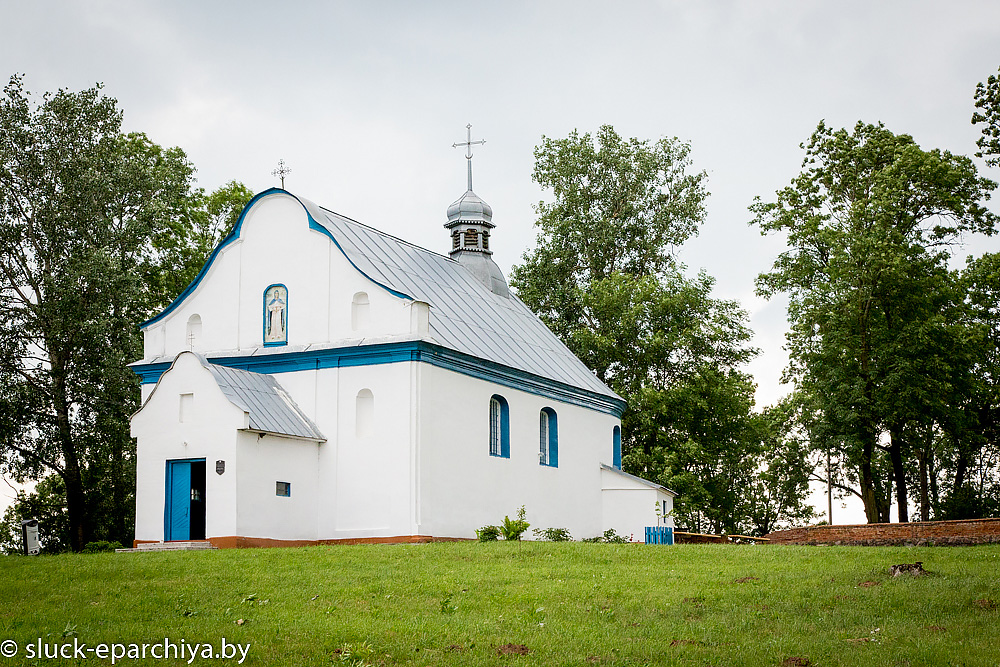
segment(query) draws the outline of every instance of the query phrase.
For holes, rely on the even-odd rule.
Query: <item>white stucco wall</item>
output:
[[[266,348],[272,351],[338,340],[407,334],[411,331],[411,301],[393,295],[358,272],[332,241],[322,233],[309,229],[306,210],[293,198],[280,192],[259,199],[245,216],[240,237],[223,248],[193,292],[169,314],[144,329],[144,359],[150,359],[159,355],[171,356],[188,349],[200,352],[249,349],[263,346],[263,295],[268,286],[281,283],[288,289],[288,345]],[[362,293],[368,298],[366,324],[354,328],[358,318],[352,318],[352,308],[355,296]],[[201,319],[201,334],[191,346],[187,338],[187,323],[194,314]]]
[[[673,517],[669,515],[673,508],[673,496],[663,491],[611,470],[602,469],[602,530],[614,529],[617,534],[628,537],[633,541],[642,542],[645,538],[645,527],[661,525],[674,527]],[[657,516],[656,509],[658,504],[662,513],[665,506],[667,516],[665,520]]]
[[[430,535],[472,538],[479,526],[501,523],[505,515],[514,516],[521,505],[526,507],[526,518],[533,528],[566,527],[575,539],[595,536],[602,532],[601,487],[601,462],[611,464],[613,427],[621,423],[614,416],[481,380],[426,364],[421,367],[420,430],[420,494],[417,514],[421,533]],[[510,459],[489,455],[489,400],[494,393],[504,396],[509,406],[510,436]],[[539,412],[546,406],[557,412],[559,437],[558,468],[539,465]]]
[[[324,444],[272,435],[265,435],[249,432],[239,432],[237,442],[237,454],[233,474],[237,477],[238,494],[236,531],[231,535],[291,540],[317,540],[318,458]],[[291,494],[287,497],[276,496],[276,485],[278,481],[291,483]],[[210,513],[216,509],[208,504],[206,510]]]
[[[237,429],[246,427],[246,415],[223,395],[210,372],[192,355],[181,355],[170,372],[164,374],[149,399],[131,420],[131,433],[137,440],[136,540],[164,540],[164,516],[166,460],[206,459],[206,536],[237,535],[237,477],[234,471],[237,457]],[[189,421],[180,423],[180,395],[193,394]],[[220,476],[215,473],[216,460],[227,461],[227,472]]]

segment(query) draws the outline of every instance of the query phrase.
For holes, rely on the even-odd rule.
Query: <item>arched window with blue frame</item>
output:
[[[552,467],[558,467],[558,429],[557,416],[555,411],[549,407],[545,407],[540,411],[539,432],[539,441],[540,445],[539,454],[539,464]]]
[[[507,402],[501,395],[493,395],[490,400],[489,423],[490,427],[489,444],[489,455],[505,458],[510,458],[509,431],[509,407]]]
[[[616,425],[613,430],[613,467],[621,470],[621,459],[622,455],[621,446],[621,431],[620,427]]]

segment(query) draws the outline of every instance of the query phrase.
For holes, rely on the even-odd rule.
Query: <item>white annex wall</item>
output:
[[[603,493],[602,514],[602,531],[612,529],[618,534],[634,541],[644,541],[645,527],[661,525],[674,527],[674,520],[669,514],[673,508],[673,496],[659,489],[614,471],[601,469]],[[658,503],[662,515],[665,506],[667,516],[665,520],[658,516],[656,511]]]
[[[241,431],[238,435],[237,455],[233,472],[237,479],[238,497],[236,531],[227,535],[292,540],[317,540],[318,458],[322,444],[311,441]],[[276,485],[278,481],[290,483],[291,491],[288,498],[276,495]],[[219,509],[211,505],[211,498],[207,498],[207,512],[212,515]],[[207,537],[220,536],[212,533],[207,533]],[[209,466],[209,475],[214,474]]]
[[[131,434],[138,439],[136,473],[137,480],[136,509],[136,540],[159,541],[164,539],[165,465],[167,460],[206,459],[206,535],[235,535],[237,530],[237,478],[236,474],[237,430],[246,426],[246,414],[225,397],[211,374],[194,355],[181,355],[170,372],[164,374],[150,398],[131,420]],[[194,394],[185,423],[180,421],[180,398],[181,394]],[[227,461],[227,472],[220,476],[214,472],[216,460]]]

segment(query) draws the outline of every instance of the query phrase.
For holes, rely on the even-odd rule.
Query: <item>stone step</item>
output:
[[[137,548],[127,549],[116,549],[116,552],[126,553],[133,552],[179,551],[190,550],[208,550],[217,549],[208,540],[192,540],[190,541],[178,541],[147,543],[138,544]]]

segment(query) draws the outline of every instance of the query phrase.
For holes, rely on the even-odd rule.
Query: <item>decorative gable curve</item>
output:
[[[323,217],[316,205],[285,190],[278,188],[271,188],[255,195],[243,210],[235,226],[212,252],[194,280],[159,314],[139,325],[141,330],[160,321],[182,304],[197,288],[206,275],[221,251],[240,237],[243,223],[247,215],[257,202],[269,195],[278,194],[286,195],[298,202],[306,213],[309,223],[309,228],[327,236],[355,269],[369,280],[393,295],[402,298],[413,300],[410,296],[381,283],[373,278],[360,268],[344,250],[332,233],[317,222],[316,216]]]

